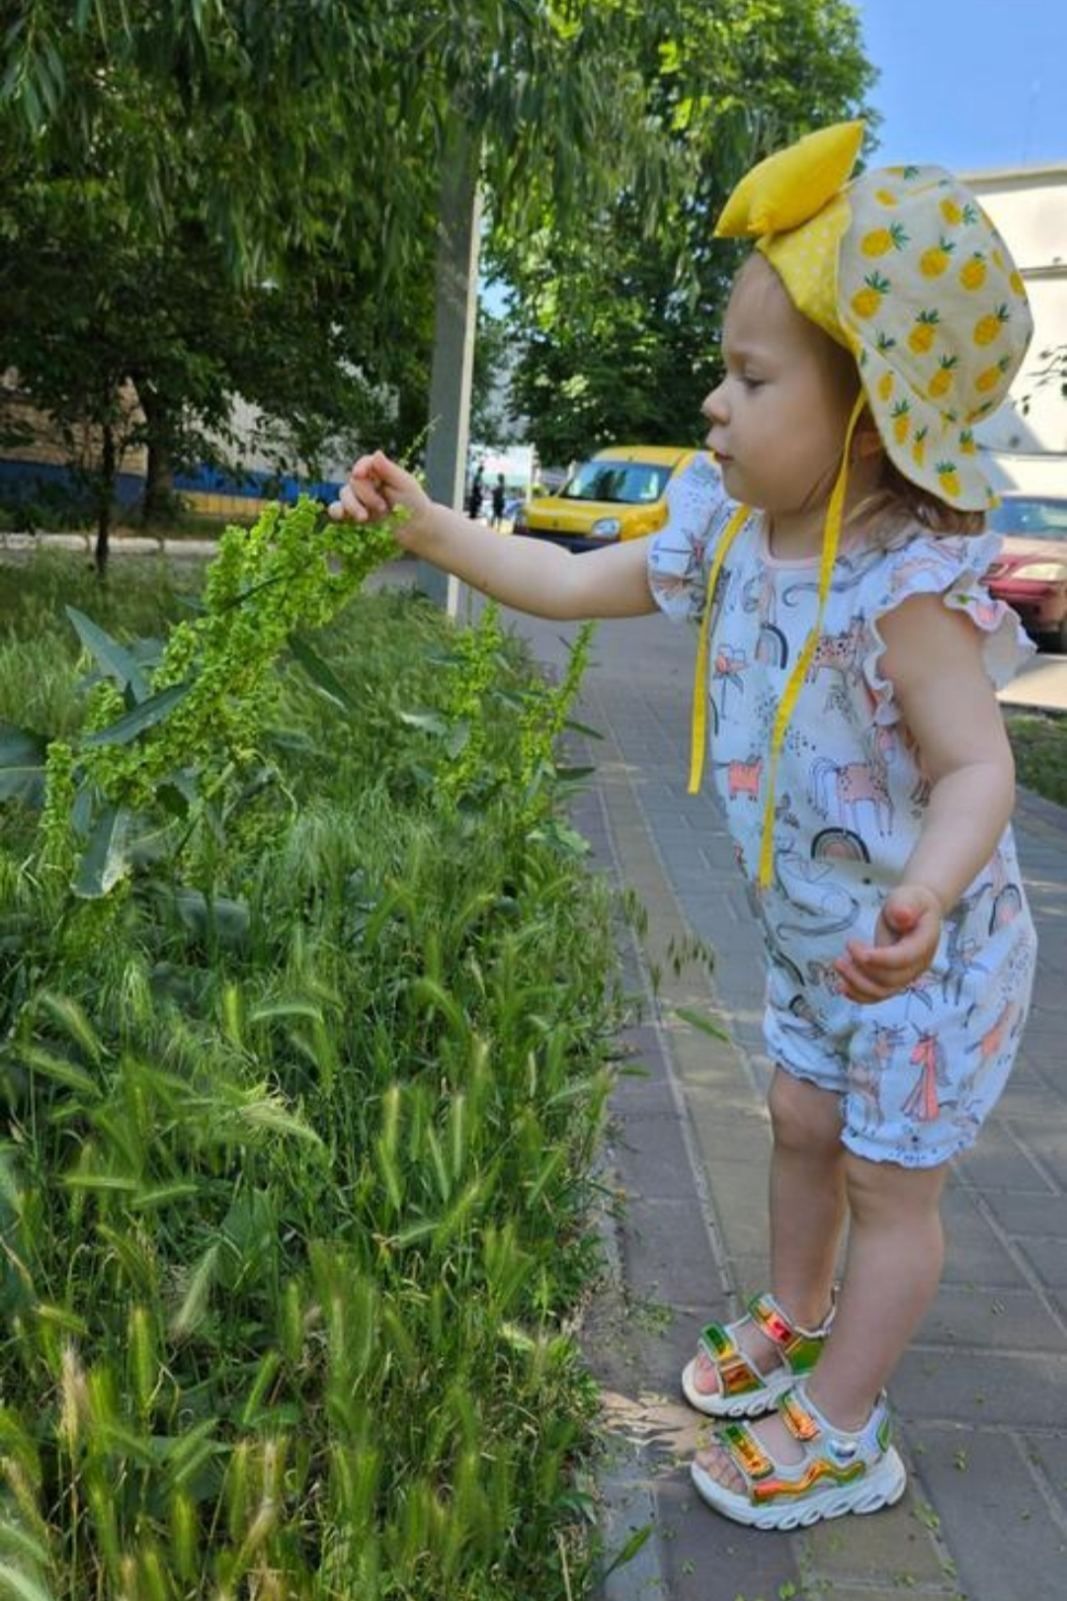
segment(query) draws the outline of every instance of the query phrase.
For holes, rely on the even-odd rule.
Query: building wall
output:
[[[1025,282],[1034,317],[1035,331],[1027,358],[1012,387],[1009,403],[977,430],[980,443],[994,453],[1000,486],[1067,493],[1067,404],[1058,382],[1038,383],[1049,350],[1067,346],[1067,164],[1067,163],[964,175],[1010,248]]]

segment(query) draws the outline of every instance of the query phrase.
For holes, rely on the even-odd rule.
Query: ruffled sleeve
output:
[[[668,512],[666,525],[648,541],[647,569],[650,592],[659,607],[672,619],[698,621],[704,605],[707,553],[724,512],[733,507],[724,491],[718,470],[709,454],[699,453],[683,471],[672,478],[665,494]]]
[[[880,621],[905,600],[916,594],[938,594],[947,608],[966,613],[983,635],[983,663],[991,681],[997,690],[1007,684],[1037,649],[1024,631],[1016,613],[1005,603],[992,597],[985,585],[985,575],[999,553],[1002,537],[994,532],[979,536],[936,536],[923,533],[888,553],[871,576],[863,608],[867,636],[862,661],[864,677],[875,701],[874,722],[883,725],[894,724],[901,716],[892,683],[882,675],[881,666],[885,645]]]

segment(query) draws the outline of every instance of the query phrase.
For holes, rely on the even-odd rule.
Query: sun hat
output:
[[[737,185],[718,218],[717,237],[750,237],[775,269],[797,310],[854,354],[861,385],[844,438],[841,465],[826,508],[816,618],[781,696],[771,737],[759,871],[761,887],[772,879],[775,773],[784,737],[816,647],[840,541],[853,433],[868,409],[890,460],[910,482],[958,510],[984,510],[998,501],[979,464],[973,426],[1002,404],[1034,332],[1025,287],[1005,243],[973,194],[956,177],[935,165],[877,168],[850,181],[866,129],[856,119],[817,131],[755,165]],[[719,541],[710,570],[696,669],[689,792],[699,790],[706,746],[708,626],[715,588],[726,552],[748,518],[748,507],[740,507]]]
[[[959,510],[983,510],[997,500],[979,463],[972,427],[1003,402],[1032,337],[1033,325],[1023,281],[1001,236],[970,189],[939,166],[921,165],[874,169],[848,182],[863,139],[864,125],[856,120],[820,130],[755,166],[734,190],[717,223],[716,236],[756,236],[756,247],[776,269],[796,308],[854,353],[867,403],[889,457],[907,479]]]

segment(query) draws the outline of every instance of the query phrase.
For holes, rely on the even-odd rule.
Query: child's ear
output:
[[[884,449],[880,435],[869,411],[865,411],[853,434],[853,453],[856,459],[860,460],[872,458],[882,453]]]

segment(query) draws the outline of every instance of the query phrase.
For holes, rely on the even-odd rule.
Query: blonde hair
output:
[[[986,513],[981,510],[965,510],[954,507],[907,478],[895,464],[883,445],[881,449],[881,471],[878,486],[855,506],[847,520],[850,525],[862,519],[870,523],[876,539],[880,542],[917,523],[935,536],[950,535],[978,536],[986,530]],[[860,426],[875,427],[870,412],[866,412]]]

